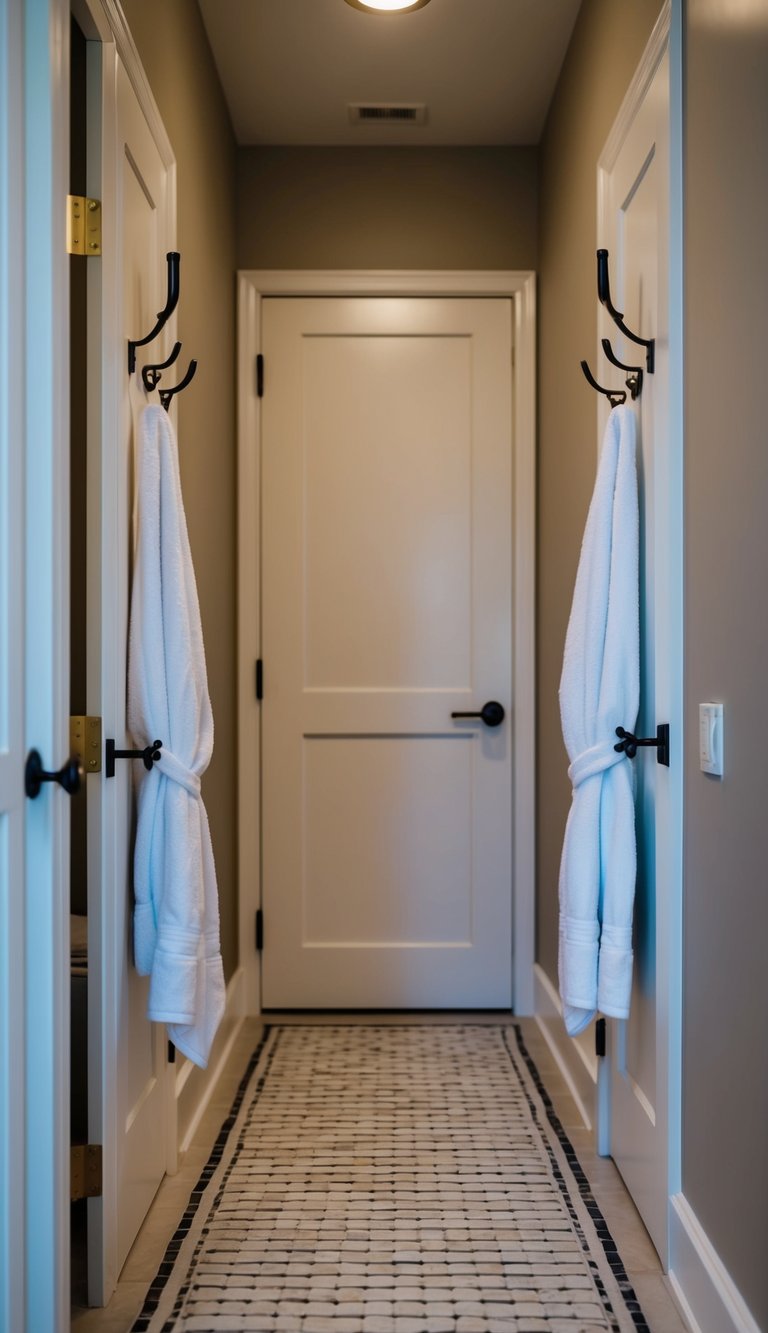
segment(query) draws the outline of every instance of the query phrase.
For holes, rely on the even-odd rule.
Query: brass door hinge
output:
[[[102,251],[101,201],[87,197],[70,195],[67,200],[67,253],[88,256],[100,256]]]
[[[71,716],[70,721],[70,754],[78,759],[85,774],[101,772],[102,767],[102,721],[101,717],[85,716]]]
[[[70,1154],[70,1197],[73,1201],[85,1198],[102,1196],[102,1146],[93,1144],[71,1145]]]

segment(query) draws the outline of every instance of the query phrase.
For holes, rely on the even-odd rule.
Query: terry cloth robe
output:
[[[633,762],[615,750],[617,726],[634,731],[639,707],[639,665],[638,512],[635,415],[627,405],[612,409],[607,424],[583,541],[566,641],[560,691],[562,731],[570,762],[568,773],[573,790],[560,867],[559,983],[566,1029],[573,1037],[583,1030],[599,1010],[609,1017],[628,1018],[632,975],[632,919],[636,874],[635,796]]]
[[[209,695],[198,599],[181,492],[177,441],[168,415],[159,405],[148,404],[140,414],[135,447],[136,482],[135,543],[129,643],[128,727],[138,748],[161,739],[161,757],[149,773],[137,762],[140,771],[134,866],[134,940],[136,968],[141,975],[150,975],[148,1018],[166,1024],[173,1044],[196,1064],[205,1068],[226,1001],[220,945],[217,883],[207,816],[201,795],[201,777],[210,762],[213,746],[213,720]]]

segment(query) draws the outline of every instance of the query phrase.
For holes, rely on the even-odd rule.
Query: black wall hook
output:
[[[145,365],[142,369],[142,378],[145,390],[149,392],[155,389],[161,378],[161,372],[176,361],[181,351],[181,342],[176,342],[168,358],[164,362]]]
[[[166,304],[163,310],[158,312],[156,324],[150,333],[138,340],[128,340],[128,375],[134,374],[136,367],[136,349],[152,341],[162,330],[178,304],[180,288],[180,254],[176,252],[169,252],[166,256],[167,264],[167,293]]]
[[[623,315],[614,305],[611,296],[608,264],[609,254],[608,249],[598,249],[596,253],[597,257],[597,280],[598,298],[605,307],[616,325],[630,340],[646,348],[646,368],[649,373],[654,373],[655,363],[655,339],[644,339],[630,330],[625,323]]]
[[[141,759],[146,770],[151,772],[154,763],[161,758],[162,741],[157,740],[143,749],[123,750],[116,750],[114,739],[107,739],[105,750],[105,778],[113,778],[115,774],[115,760],[120,759]]]
[[[172,397],[179,393],[190,383],[194,376],[197,368],[197,360],[191,360],[187,371],[183,379],[176,385],[170,388],[160,390],[160,399],[162,407],[167,411]]]
[[[609,361],[618,368],[628,372],[626,383],[633,401],[639,397],[642,390],[643,376],[642,368],[627,365],[618,360],[607,338],[603,338],[601,342],[604,353]]]
[[[656,738],[639,738],[627,731],[622,727],[616,727],[616,734],[621,740],[613,746],[616,752],[624,752],[630,760],[636,757],[638,747],[657,747],[657,763],[669,767],[670,759],[669,723],[658,724]]]
[[[594,378],[586,361],[582,360],[580,364],[586,379],[593,389],[609,398],[612,408],[626,403],[627,394],[625,390],[615,390],[606,388],[600,385]]]

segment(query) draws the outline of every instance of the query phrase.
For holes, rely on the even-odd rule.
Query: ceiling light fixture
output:
[[[429,2],[429,0],[347,0],[348,4],[362,11],[370,13],[378,13],[411,12],[421,8]]]

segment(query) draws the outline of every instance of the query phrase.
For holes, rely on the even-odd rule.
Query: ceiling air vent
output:
[[[348,105],[349,116],[351,123],[356,124],[390,123],[395,124],[413,124],[422,125],[426,123],[426,104],[404,104],[384,103],[370,104],[357,103]]]

